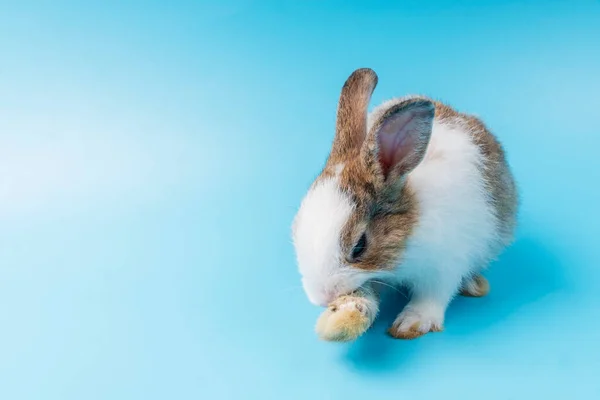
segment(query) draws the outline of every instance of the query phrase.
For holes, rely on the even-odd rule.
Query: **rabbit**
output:
[[[446,308],[457,294],[479,297],[487,294],[490,285],[481,273],[514,239],[519,201],[516,184],[501,144],[478,118],[458,112],[449,106],[424,96],[411,95],[386,101],[367,115],[367,109],[379,76],[370,68],[359,68],[349,76],[342,88],[337,111],[335,134],[330,153],[322,170],[302,200],[292,223],[292,238],[303,289],[310,302],[321,307],[331,306],[317,325],[322,331],[334,312],[342,310],[364,317],[355,319],[361,328],[328,336],[332,340],[352,340],[370,327],[377,313],[379,299],[372,282],[403,286],[409,290],[410,300],[387,331],[393,338],[413,339],[428,333],[443,330]]]

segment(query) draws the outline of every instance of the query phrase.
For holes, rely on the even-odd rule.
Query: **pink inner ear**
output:
[[[395,115],[386,120],[380,128],[378,132],[379,152],[379,159],[384,175],[387,176],[391,169],[400,163],[415,150],[416,143],[416,137],[418,137],[417,127],[415,123],[416,113],[410,112]]]

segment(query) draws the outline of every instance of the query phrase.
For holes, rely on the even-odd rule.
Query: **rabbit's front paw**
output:
[[[339,298],[329,305],[319,318],[316,325],[316,332],[323,340],[344,342],[356,339],[370,327],[374,319],[376,312],[373,308],[372,300],[364,297],[359,297],[348,295]]]

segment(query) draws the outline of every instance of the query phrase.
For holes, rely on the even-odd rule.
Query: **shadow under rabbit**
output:
[[[563,265],[547,246],[533,238],[524,238],[519,240],[505,252],[497,262],[493,263],[485,274],[490,282],[491,292],[484,298],[467,298],[459,296],[451,303],[446,315],[445,331],[440,334],[429,334],[415,340],[407,341],[394,339],[385,333],[398,314],[407,303],[407,294],[389,289],[383,290],[380,313],[371,329],[355,342],[348,344],[343,357],[345,362],[354,369],[380,372],[397,369],[410,364],[412,358],[416,356],[420,349],[435,342],[446,341],[457,335],[471,335],[500,323],[526,305],[532,303],[549,294],[563,289],[567,284]]]

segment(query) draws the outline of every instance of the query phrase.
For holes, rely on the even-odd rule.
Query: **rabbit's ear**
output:
[[[384,112],[378,120],[373,123],[363,147],[363,156],[366,160],[367,164],[373,166],[382,177],[384,182],[393,184],[414,169],[423,159],[431,136],[435,107],[431,101],[422,99],[409,99],[393,106]]]
[[[370,99],[378,79],[374,71],[368,68],[362,68],[354,71],[346,81],[342,89],[337,110],[336,132],[330,156],[330,161],[337,162],[352,158],[358,154],[366,136],[366,128],[367,110]]]

